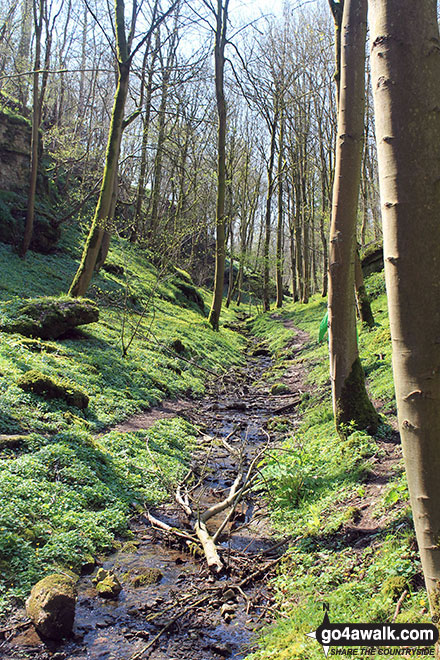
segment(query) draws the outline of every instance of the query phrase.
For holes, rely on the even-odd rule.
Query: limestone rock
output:
[[[62,399],[69,405],[82,409],[86,409],[89,403],[89,398],[86,393],[69,382],[52,378],[35,370],[30,370],[20,376],[17,380],[17,384],[22,390],[37,394],[47,399]]]
[[[78,326],[98,321],[99,311],[97,306],[93,301],[86,299],[73,299],[65,296],[60,298],[50,297],[7,301],[0,304],[0,330],[11,333],[18,333],[28,337],[38,337],[44,339],[55,339]]]
[[[75,583],[73,579],[63,574],[52,574],[39,581],[32,589],[26,604],[26,612],[39,633],[48,639],[59,640],[71,634],[73,626],[75,614],[76,594]]]

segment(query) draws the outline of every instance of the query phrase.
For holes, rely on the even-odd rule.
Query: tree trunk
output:
[[[94,216],[79,267],[69,290],[69,295],[76,297],[84,296],[90,284],[96,263],[110,210],[115,178],[117,171],[124,115],[125,104],[128,91],[129,75],[130,68],[128,62],[119,62],[119,70],[118,81],[111,118],[111,120],[102,185]]]
[[[33,83],[32,125],[31,142],[31,165],[26,217],[23,239],[19,252],[20,257],[24,257],[28,251],[32,238],[34,222],[36,192],[39,162],[39,131],[41,120],[41,111],[39,81],[39,72],[41,65],[41,42],[44,0],[40,0],[38,10],[34,0],[33,10],[34,14],[35,54],[34,64]]]
[[[144,104],[144,113],[142,117],[142,138],[139,175],[136,193],[135,209],[133,221],[133,225],[130,237],[130,242],[134,243],[139,236],[143,234],[142,219],[142,206],[145,196],[145,183],[147,164],[147,151],[150,123],[152,99],[152,88],[155,62],[159,48],[159,32],[158,32],[155,49],[154,49],[148,73],[148,77],[146,85],[146,92]],[[144,69],[147,65],[147,57],[148,51],[146,51],[144,59]],[[143,80],[141,84],[145,84]]]
[[[377,430],[378,417],[367,395],[363,370],[358,355],[354,298],[354,261],[357,213],[364,127],[366,15],[367,0],[345,0],[343,15],[341,39],[341,78],[338,114],[338,128],[331,226],[330,231],[329,284],[329,335],[330,367],[333,407],[336,425],[339,433],[344,436],[351,421],[358,429]]]
[[[230,232],[229,240],[230,238],[230,246],[229,269],[228,287],[226,303],[225,304],[228,309],[232,299],[233,290],[234,286],[234,257],[233,250],[234,246],[233,235],[233,228],[232,219],[231,217],[229,233]]]
[[[277,232],[276,255],[276,308],[281,308],[283,303],[283,285],[282,281],[283,261],[282,247],[283,221],[283,180],[282,182],[284,164],[283,159],[284,124],[283,116],[281,114],[279,140],[278,165],[277,177],[278,179],[278,211]]]
[[[269,292],[270,278],[269,248],[270,246],[271,220],[271,206],[273,193],[274,183],[273,171],[274,167],[276,144],[276,134],[278,119],[278,114],[275,112],[271,128],[271,139],[269,163],[267,171],[268,185],[266,200],[264,230],[265,228],[263,250],[263,312],[269,311],[270,307],[270,296]]]
[[[218,179],[216,213],[216,238],[214,288],[212,303],[208,319],[214,330],[218,330],[223,296],[225,262],[225,221],[226,167],[226,103],[224,93],[224,74],[226,34],[228,15],[228,6],[229,0],[225,0],[225,5],[222,4],[222,0],[218,0],[216,18],[215,53],[215,82],[218,118]]]
[[[380,190],[384,225],[384,257],[393,352],[393,366],[399,424],[417,537],[432,615],[440,616],[440,462],[439,439],[440,417],[440,281],[438,274],[440,263],[440,225],[438,215],[440,204],[439,170],[440,154],[440,45],[435,2],[431,0],[370,0],[373,17],[371,29],[373,83],[378,153]]]
[[[355,287],[357,303],[359,311],[360,320],[371,328],[375,326],[374,317],[371,308],[370,300],[365,287],[361,263],[358,249],[355,248]]]

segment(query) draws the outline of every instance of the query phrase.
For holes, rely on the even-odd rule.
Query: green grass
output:
[[[24,451],[4,451],[0,465],[0,491],[2,495],[2,506],[0,512],[0,614],[6,612],[16,602],[22,602],[35,582],[58,567],[68,568],[78,572],[88,556],[110,551],[115,545],[115,535],[129,536],[129,516],[137,509],[159,502],[167,496],[167,485],[175,486],[187,470],[190,453],[196,439],[196,430],[183,420],[177,419],[157,422],[148,432],[122,433],[112,431],[98,438],[76,428],[47,437],[34,433],[28,436]]]
[[[360,622],[391,621],[396,607],[396,603],[404,588],[409,590],[396,621],[430,621],[426,612],[427,595],[421,587],[421,569],[416,549],[403,465],[399,464],[388,485],[378,493],[372,512],[379,531],[366,548],[354,548],[346,543],[343,528],[360,514],[358,507],[353,505],[365,496],[366,482],[373,461],[380,460],[382,452],[375,439],[356,430],[343,443],[335,431],[331,406],[327,341],[317,343],[319,324],[326,311],[326,301],[316,295],[308,305],[291,304],[281,311],[282,318],[292,320],[296,326],[310,333],[310,341],[295,361],[303,364],[310,391],[304,393],[300,408],[302,421],[294,436],[287,431],[281,452],[273,454],[265,469],[270,485],[268,499],[273,525],[280,536],[291,534],[294,540],[273,584],[279,613],[276,622],[262,633],[258,646],[247,660],[317,660],[323,657],[321,645],[305,636],[322,622],[324,602],[330,604],[330,621],[335,622]],[[383,274],[375,274],[367,280],[376,323],[372,331],[358,324],[360,356],[368,379],[369,394],[382,414],[382,422],[376,438],[388,437],[395,409],[391,362],[391,345]],[[293,335],[275,319],[272,312],[252,321],[255,332],[262,337],[270,333],[267,342],[275,356],[277,373],[293,358],[287,347]]]
[[[56,342],[25,338],[18,334],[0,333],[0,433],[25,435],[14,443],[0,437],[0,617],[24,600],[34,582],[61,565],[78,571],[87,557],[112,550],[118,537],[130,535],[128,521],[133,512],[167,497],[167,490],[184,474],[197,432],[181,419],[159,422],[146,433],[117,433],[109,428],[128,417],[157,404],[166,397],[200,397],[211,371],[218,373],[243,363],[244,337],[227,329],[214,333],[198,306],[185,296],[175,277],[185,280],[185,273],[157,272],[143,253],[124,240],[114,239],[107,262],[124,267],[117,275],[101,270],[87,294],[99,304],[100,320]],[[31,252],[21,261],[11,247],[0,243],[0,302],[38,296],[64,296],[79,261],[82,236],[72,227],[67,225],[57,254],[45,256]],[[47,399],[19,388],[18,380],[32,369],[57,381],[67,382],[86,393],[90,400],[88,408],[81,410],[60,399]],[[175,353],[170,346],[178,338],[185,348],[182,354]],[[224,320],[235,318],[232,309],[224,313]],[[208,310],[210,293],[202,292]]]

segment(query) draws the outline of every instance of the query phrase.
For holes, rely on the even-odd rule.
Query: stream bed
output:
[[[18,628],[16,634],[0,646],[0,659],[74,660],[215,660],[224,657],[241,660],[249,653],[258,630],[272,621],[272,599],[264,580],[274,574],[285,547],[273,538],[263,498],[256,490],[244,497],[218,541],[221,557],[227,569],[219,579],[209,573],[205,558],[193,554],[173,535],[154,528],[144,514],[133,518],[131,527],[134,538],[102,563],[102,567],[118,576],[123,588],[117,599],[106,600],[98,597],[91,575],[82,576],[78,584],[78,597],[73,638],[60,643],[43,642],[31,626]],[[264,446],[275,446],[277,437],[268,435],[266,428],[269,418],[293,414],[300,398],[298,390],[272,397],[262,376],[271,365],[270,357],[263,355],[248,358],[247,366],[219,379],[203,399],[172,406],[174,411],[203,429],[199,446],[192,458],[193,470],[200,482],[193,492],[201,511],[225,498],[237,475],[237,456],[240,449],[244,470]],[[191,531],[186,514],[177,503],[169,502],[150,510],[155,518],[176,528]],[[213,534],[225,516],[225,512],[208,520],[207,529]],[[136,418],[136,429],[148,428],[149,412]],[[155,419],[160,418],[160,408],[155,411]]]

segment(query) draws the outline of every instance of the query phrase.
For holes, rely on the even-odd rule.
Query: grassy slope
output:
[[[372,514],[381,530],[366,548],[355,550],[344,541],[343,526],[353,520],[358,513],[350,503],[350,499],[365,495],[365,483],[372,460],[380,459],[382,451],[373,439],[358,431],[343,443],[334,431],[328,377],[328,348],[326,342],[317,345],[318,326],[325,312],[326,302],[316,296],[308,305],[291,304],[283,312],[283,316],[310,333],[310,343],[297,359],[303,361],[310,391],[304,393],[301,405],[302,422],[295,434],[287,433],[281,462],[276,459],[265,468],[271,480],[270,504],[274,526],[281,535],[292,534],[295,540],[274,584],[279,610],[278,622],[263,632],[258,649],[247,660],[318,660],[324,656],[320,645],[305,634],[317,628],[323,617],[322,602],[330,603],[330,620],[336,622],[358,622],[391,621],[397,601],[405,588],[408,592],[397,618],[398,622],[427,620],[425,591],[420,587],[420,567],[417,555],[402,464],[396,466],[396,472],[386,487],[379,492]],[[394,394],[391,369],[391,349],[383,274],[375,274],[369,278],[367,285],[372,296],[376,327],[371,331],[358,327],[361,358],[368,377],[370,394],[385,415],[377,439],[385,438],[392,432],[389,425],[395,414]],[[278,371],[286,364],[283,349],[291,334],[268,314],[254,321],[254,329],[259,335],[268,337],[270,346],[278,357]]]
[[[159,422],[148,432],[149,446],[147,451],[145,433],[120,433],[108,430],[109,426],[157,403],[167,396],[193,396],[202,394],[207,374],[164,349],[178,337],[186,347],[183,357],[208,369],[221,370],[242,361],[243,338],[230,330],[214,333],[198,308],[187,303],[168,275],[160,278],[142,254],[124,241],[114,241],[108,261],[125,266],[125,275],[116,276],[103,271],[94,281],[89,294],[100,303],[100,320],[69,339],[54,341],[29,340],[16,334],[2,334],[0,345],[0,432],[4,434],[27,434],[19,449],[10,449],[4,437],[0,442],[0,615],[25,597],[33,583],[57,565],[79,570],[87,556],[110,550],[115,544],[115,535],[128,535],[128,517],[140,506],[156,502],[165,496],[164,480],[172,482],[182,475],[197,433],[181,419]],[[10,247],[0,243],[0,300],[22,297],[62,294],[66,291],[74,273],[79,255],[79,237],[69,229],[63,243],[63,252],[48,257],[31,253],[21,262]],[[91,396],[88,411],[81,411],[57,400],[48,401],[36,395],[23,392],[16,384],[17,378],[31,368],[49,375],[66,378],[82,387]],[[125,359],[121,353],[121,333],[125,318],[125,338],[140,317],[134,310],[142,310],[145,302],[148,309]],[[130,313],[124,314],[124,298],[130,299]],[[156,293],[151,304],[151,291]]]

